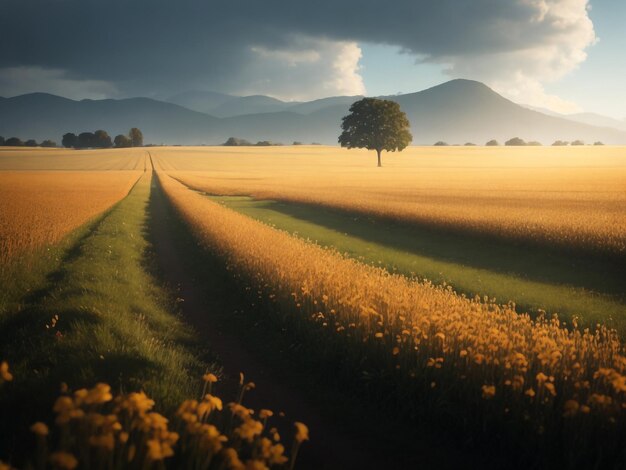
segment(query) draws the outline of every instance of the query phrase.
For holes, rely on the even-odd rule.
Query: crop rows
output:
[[[4,266],[19,255],[41,246],[59,241],[65,235],[110,207],[124,197],[143,172],[133,171],[98,172],[9,172],[0,172],[0,199],[2,203],[0,210],[0,265]]]
[[[509,423],[536,436],[566,432],[569,451],[576,452],[599,444],[593,438],[598,429],[623,434],[626,403],[626,359],[623,346],[615,333],[600,325],[596,331],[567,330],[556,318],[531,319],[528,315],[516,313],[512,305],[500,306],[483,299],[469,299],[454,293],[451,289],[413,281],[351,260],[236,213],[210,201],[167,176],[160,173],[162,186],[175,207],[208,250],[221,254],[230,270],[248,283],[248,290],[294,325],[302,336],[318,345],[319,355],[332,350],[344,362],[349,373],[360,376],[383,376],[396,382],[396,392],[404,397],[399,406],[410,414],[425,403],[444,403],[478,411],[474,419]]]
[[[181,158],[164,151],[160,161],[169,174],[198,190],[221,195],[249,195],[255,198],[319,205],[355,213],[489,236],[597,252],[626,255],[626,215],[623,210],[626,200],[626,164],[615,148],[599,152],[553,149],[481,150],[479,154],[469,150],[445,150],[433,155],[422,149],[411,149],[407,155],[387,156],[388,167],[375,171],[368,166],[368,155],[348,154],[341,150],[308,150],[314,154],[310,157],[306,151],[274,150],[268,153],[234,155],[221,151],[205,151],[204,160],[194,154],[186,154]]]

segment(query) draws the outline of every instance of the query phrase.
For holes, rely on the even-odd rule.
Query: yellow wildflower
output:
[[[88,392],[84,399],[84,402],[89,405],[94,404],[102,404],[111,401],[113,397],[110,391],[111,387],[107,384],[103,383],[98,383],[95,387],[88,391]]]
[[[104,435],[94,436],[89,437],[89,443],[94,447],[96,447],[110,451],[112,451],[115,445],[114,437],[112,433],[102,434]]]
[[[35,434],[39,436],[46,437],[49,433],[49,429],[47,425],[41,422],[35,422],[30,428],[31,431]]]
[[[257,435],[260,435],[263,430],[263,426],[262,423],[251,418],[247,418],[240,426],[235,429],[235,434],[236,434],[243,439],[251,443]]]
[[[71,470],[75,469],[78,465],[78,461],[74,455],[69,452],[55,452],[50,455],[49,460],[52,466],[52,467],[64,470]]]
[[[260,456],[270,465],[281,465],[287,462],[288,460],[284,455],[284,447],[280,444],[275,445],[268,439],[264,437],[261,440],[259,446],[260,450],[259,451]]]
[[[198,405],[198,413],[201,417],[204,413],[208,413],[215,409],[219,411],[223,410],[223,404],[222,400],[218,397],[214,396],[210,394],[207,394],[203,402]]]
[[[295,438],[296,442],[300,443],[304,441],[309,440],[309,431],[308,427],[304,424],[300,422],[295,422],[294,425],[296,428],[296,433]]]
[[[564,408],[564,412],[563,416],[567,417],[574,416],[579,410],[580,406],[578,402],[578,401],[572,399],[565,401]]]
[[[269,469],[265,464],[263,461],[258,460],[254,459],[256,460],[249,460],[247,461],[245,466],[245,470],[269,470]]]
[[[241,461],[235,449],[231,448],[228,448],[223,451],[223,456],[226,467],[230,470],[245,470],[245,466]]]
[[[229,403],[229,407],[232,413],[242,419],[249,417],[251,414],[251,410],[242,405],[241,405],[237,403]]]
[[[496,387],[493,385],[483,385],[482,388],[482,398],[485,399],[490,399],[494,397],[496,393]]]
[[[215,375],[211,373],[206,373],[208,374],[203,375],[203,380],[206,382],[214,383],[218,381],[218,379]]]
[[[163,460],[174,455],[174,452],[169,442],[162,441],[158,439],[150,439],[146,442],[147,450],[147,458],[151,461],[158,461]]]
[[[143,392],[135,392],[131,393],[121,402],[119,406],[123,409],[125,409],[131,412],[145,413],[154,407],[155,402],[151,399]]]
[[[13,380],[13,376],[9,371],[9,366],[7,362],[3,360],[0,364],[0,384],[4,381],[8,382]]]

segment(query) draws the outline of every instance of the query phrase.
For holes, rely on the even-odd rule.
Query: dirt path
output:
[[[297,469],[345,469],[394,468],[389,462],[383,462],[362,439],[342,433],[334,423],[329,421],[320,409],[308,401],[288,383],[288,376],[279,370],[270,370],[264,361],[246,350],[239,339],[219,329],[216,321],[211,319],[211,312],[233,312],[233,299],[227,296],[218,284],[199,286],[190,275],[184,263],[172,227],[170,210],[155,178],[153,182],[151,209],[151,229],[155,251],[160,269],[169,285],[178,287],[178,295],[185,300],[181,303],[183,315],[209,343],[212,351],[217,355],[225,374],[231,381],[238,380],[240,370],[244,371],[248,380],[255,382],[257,388],[246,396],[245,404],[253,409],[266,408],[276,411],[285,411],[287,426],[283,426],[282,437],[287,438],[293,431],[291,423],[298,421],[306,423],[310,429],[311,441],[304,445],[299,453]]]

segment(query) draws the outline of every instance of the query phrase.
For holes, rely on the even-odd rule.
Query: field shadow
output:
[[[523,279],[556,285],[567,285],[614,297],[618,302],[624,302],[626,296],[623,281],[626,276],[626,261],[600,254],[569,252],[560,248],[512,241],[436,228],[427,225],[388,220],[340,210],[306,204],[271,201],[250,201],[256,204],[263,204],[263,208],[300,220],[318,225],[384,247],[436,260],[513,276]]]

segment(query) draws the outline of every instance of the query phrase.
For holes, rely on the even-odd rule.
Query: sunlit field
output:
[[[626,433],[626,287],[626,149],[618,147],[543,148],[411,147],[400,153],[383,153],[383,168],[377,168],[375,153],[318,146],[261,147],[170,147],[86,152],[57,150],[0,151],[0,237],[3,257],[13,266],[24,262],[23,254],[47,248],[54,256],[32,267],[39,275],[16,272],[0,316],[0,406],[12,411],[0,428],[0,459],[23,462],[32,454],[50,460],[104,458],[145,468],[163,465],[199,468],[291,468],[296,459],[305,468],[327,468],[314,463],[334,441],[344,455],[335,462],[358,462],[341,436],[323,440],[338,430],[323,424],[303,425],[301,416],[325,416],[340,429],[372,429],[364,444],[382,453],[406,453],[401,461],[418,462],[408,442],[435,442],[454,468],[462,468],[464,451],[487,466],[578,468],[622,466]],[[259,382],[269,392],[251,406],[256,386],[237,373],[254,374],[262,367]],[[284,397],[298,395],[308,404],[292,406]],[[50,432],[52,446],[42,446]]]
[[[0,199],[2,203],[0,210],[0,262],[4,267],[17,256],[33,249],[58,241],[69,232],[85,223],[124,197],[143,172],[126,170],[113,172],[92,171],[26,172],[4,171],[0,172]]]
[[[530,240],[624,255],[626,251],[626,215],[623,208],[626,203],[626,156],[622,147],[592,148],[555,148],[529,147],[515,148],[453,147],[441,149],[412,147],[399,154],[384,153],[382,170],[372,171],[375,161],[375,152],[321,147],[288,147],[264,149],[172,149],[155,152],[160,166],[171,175],[191,186],[213,194],[248,195],[258,198],[311,203],[390,218],[523,240]]]

